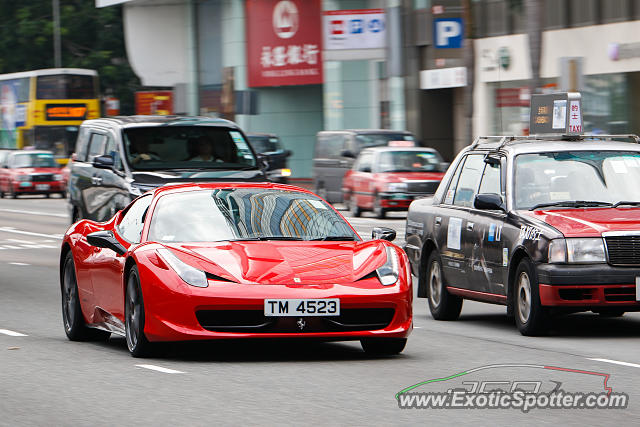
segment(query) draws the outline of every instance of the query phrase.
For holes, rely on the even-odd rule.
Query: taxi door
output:
[[[504,240],[502,236],[502,231],[507,214],[501,210],[481,210],[474,207],[469,211],[469,220],[473,225],[473,232],[469,234],[469,247],[470,253],[467,263],[470,269],[470,290],[498,295],[506,295],[505,286],[503,282],[503,273],[507,258],[503,254]],[[505,163],[503,157],[487,157],[479,187],[478,194],[497,194],[501,196],[504,204],[505,197],[503,172]]]
[[[359,207],[369,207],[371,203],[373,191],[373,179],[372,175],[373,159],[373,153],[369,152],[363,152],[360,156],[350,176],[352,188],[352,203]]]
[[[470,250],[469,241],[474,225],[469,219],[470,208],[478,185],[484,164],[484,154],[470,154],[463,159],[454,174],[441,206],[437,211],[434,221],[434,232],[440,252],[443,270],[448,286],[464,289],[470,289],[470,272],[467,260],[470,256]]]

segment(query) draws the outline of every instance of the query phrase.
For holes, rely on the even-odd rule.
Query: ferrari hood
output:
[[[355,281],[370,273],[386,262],[385,244],[379,241],[359,242],[312,242],[290,241],[238,241],[215,244],[189,244],[171,245],[175,248],[195,256],[199,259],[202,269],[210,273],[241,283],[278,284],[329,284],[351,282]]]
[[[614,231],[621,231],[640,230],[640,208],[621,208],[564,209],[560,210],[539,210],[531,212],[525,210],[525,214],[542,221],[558,230],[567,237],[592,237],[601,236],[603,232]]]

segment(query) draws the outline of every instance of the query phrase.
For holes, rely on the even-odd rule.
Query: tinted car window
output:
[[[248,139],[253,149],[258,153],[268,153],[282,151],[278,137],[266,136],[247,136]]]
[[[293,191],[271,190],[247,188],[233,189],[225,189],[205,190],[165,195],[158,201],[150,227],[148,241],[181,242],[267,239],[272,238],[281,240],[298,239],[307,240],[325,238],[329,236],[342,237],[346,240],[360,240],[343,219],[328,205],[314,195]]]
[[[118,231],[123,238],[130,242],[136,243],[140,242],[141,234],[143,229],[146,212],[152,200],[151,194],[139,198],[135,201],[133,203],[126,212],[118,227]]]
[[[151,127],[129,128],[124,130],[124,139],[127,159],[130,166],[135,170],[182,169],[196,168],[201,169],[222,169],[255,168],[257,163],[253,154],[241,132],[227,128],[208,126],[168,126],[164,127]]]
[[[88,152],[87,161],[92,162],[94,158],[103,154],[106,140],[107,139],[106,135],[98,134],[94,133],[91,135]]]
[[[105,147],[104,154],[109,155],[113,158],[114,162],[114,168],[117,170],[122,170],[122,164],[119,152],[115,141],[112,136],[108,136]]]
[[[466,160],[460,175],[458,183],[455,191],[455,195],[452,203],[459,206],[472,207],[473,201],[485,163],[484,162],[484,155],[469,155]]]

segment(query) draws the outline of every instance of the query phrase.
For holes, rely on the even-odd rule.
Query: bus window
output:
[[[36,90],[36,95],[37,99],[88,99],[97,98],[95,80],[93,76],[87,75],[70,75],[65,74],[61,75],[46,75],[37,77]]]

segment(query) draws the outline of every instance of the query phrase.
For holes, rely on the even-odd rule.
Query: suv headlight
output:
[[[376,270],[376,272],[382,285],[387,286],[392,285],[396,283],[399,277],[399,263],[398,256],[395,250],[392,247],[388,246],[384,249],[386,249],[386,256],[387,258],[385,264],[384,264]]]
[[[406,183],[389,183],[387,186],[387,190],[391,192],[400,192],[407,191],[407,187],[408,188]]]
[[[16,177],[16,181],[29,181],[31,180],[31,176],[30,175],[26,175],[22,174],[23,175],[17,175]]]
[[[578,264],[585,263],[606,263],[606,256],[604,248],[604,243],[602,238],[568,238],[566,239],[556,239],[551,241],[548,254],[550,263],[574,263]]]
[[[157,250],[157,252],[168,265],[178,274],[181,279],[191,286],[204,288],[208,286],[208,281],[205,272],[187,264],[181,260],[168,249],[162,248]]]

